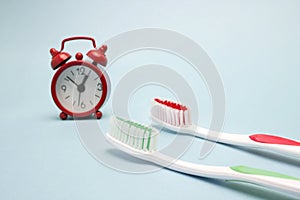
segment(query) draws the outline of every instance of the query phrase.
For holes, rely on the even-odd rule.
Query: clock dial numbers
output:
[[[85,67],[81,66],[80,68],[79,66],[76,70],[78,75],[84,75],[85,71]]]
[[[103,90],[103,86],[100,78],[96,72],[90,68],[83,65],[75,65],[65,69],[60,75],[57,80],[56,89],[57,96],[59,101],[62,105],[64,107],[68,110],[74,113],[80,113],[89,111],[93,109],[98,104],[102,97]]]
[[[97,89],[98,91],[102,91],[102,83],[100,81],[97,85]]]
[[[80,105],[81,108],[84,109],[86,108],[86,106],[84,102],[82,101]]]
[[[61,90],[64,92],[66,92],[67,89],[66,85],[61,85]]]

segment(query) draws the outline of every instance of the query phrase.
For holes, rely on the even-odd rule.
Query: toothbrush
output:
[[[215,166],[201,165],[175,159],[156,150],[156,144],[159,133],[157,129],[145,126],[138,123],[123,119],[119,117],[113,116],[110,122],[110,129],[106,136],[107,141],[124,152],[133,156],[159,165],[176,171],[192,175],[210,178],[225,180],[240,181],[254,184],[266,187],[278,191],[284,192],[293,195],[300,196],[300,179],[275,172],[243,166],[233,166],[229,167],[223,166]]]
[[[190,135],[206,139],[212,141],[238,146],[254,148],[262,149],[276,152],[286,156],[300,157],[300,142],[293,140],[273,135],[263,134],[253,134],[247,135],[227,133],[214,131],[194,125],[192,122],[189,107],[170,101],[156,98],[153,100],[153,104],[151,108],[151,117],[153,122],[168,129],[176,132]]]

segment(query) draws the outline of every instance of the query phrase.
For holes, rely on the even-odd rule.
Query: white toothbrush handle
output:
[[[195,132],[195,136],[204,137],[209,140],[216,141],[222,143],[228,144],[245,147],[249,147],[263,149],[272,151],[289,156],[300,157],[300,142],[285,138],[272,135],[262,134],[243,135],[241,134],[234,134],[211,131],[207,129],[199,127],[194,128]]]
[[[258,185],[273,189],[294,195],[300,196],[300,179],[290,176],[270,171],[243,166],[234,166],[230,167],[212,166],[200,165],[180,160],[175,160],[163,154],[156,152],[157,153],[150,154],[147,160],[149,160],[160,165],[176,171],[182,172],[187,174],[210,178],[235,181],[240,181]]]
[[[244,147],[256,148],[273,151],[283,155],[296,157],[300,159],[300,142],[285,138],[271,135],[261,134],[246,135],[240,134],[234,134],[214,131],[194,125],[185,126],[179,127],[166,123],[159,119],[158,119],[152,115],[151,117],[153,122],[159,125],[168,129],[176,132],[190,135],[221,143],[227,144]]]
[[[201,165],[188,162],[176,159],[156,151],[154,152],[145,152],[141,150],[138,150],[128,145],[127,145],[107,134],[106,139],[112,144],[121,150],[135,157],[139,158],[143,160],[149,161],[164,167],[180,172],[184,173],[203,177],[219,179],[226,180],[241,181],[259,185],[278,190],[291,194],[300,196],[300,179],[293,177],[281,174],[274,172],[263,170],[242,166],[225,167],[219,166],[213,166]]]

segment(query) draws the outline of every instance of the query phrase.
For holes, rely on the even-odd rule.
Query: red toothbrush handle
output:
[[[250,135],[249,138],[253,141],[261,143],[274,144],[287,145],[296,146],[300,146],[300,142],[293,140],[277,136],[264,134],[253,134],[255,135]]]

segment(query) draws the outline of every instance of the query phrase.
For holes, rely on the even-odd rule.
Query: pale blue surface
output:
[[[0,81],[1,98],[0,157],[0,199],[65,199],[79,200],[84,199],[156,199],[287,199],[289,198],[260,188],[243,184],[220,182],[188,176],[163,169],[155,173],[139,175],[126,174],[115,171],[100,164],[90,156],[81,144],[73,121],[60,121],[57,117],[58,111],[52,101],[49,89],[51,79],[54,73],[50,67],[49,47],[59,47],[62,38],[73,35],[91,35],[101,42],[119,33],[137,28],[150,27],[167,28],[186,35],[202,46],[215,63],[223,80],[226,94],[226,118],[224,130],[229,132],[250,133],[258,130],[265,131],[300,140],[299,120],[300,116],[300,83],[299,74],[300,30],[299,26],[300,12],[300,2],[296,0],[282,1],[273,0],[263,1],[240,1],[236,0],[220,1],[194,1],[175,3],[175,1],[129,1],[125,4],[118,1],[51,1],[47,2],[37,1],[1,1],[0,6],[0,45],[2,77]],[[278,171],[300,177],[300,162],[274,156],[270,160],[251,152],[242,151],[219,144],[205,160],[198,160],[200,140],[195,142],[183,158],[193,162],[209,164],[228,165],[244,164]],[[145,64],[142,56],[135,58],[130,55],[115,64],[111,71],[112,81],[116,81],[119,75],[117,69],[129,65]],[[204,125],[209,126],[210,106],[202,106],[200,118]],[[139,108],[134,110],[135,106],[129,105],[131,116],[145,117],[141,121],[148,119],[145,115],[140,115]],[[133,101],[149,101],[138,92]],[[209,105],[207,94],[203,93],[203,105]],[[110,113],[110,104],[107,104],[103,112]],[[104,116],[103,123],[107,122],[108,116]]]

